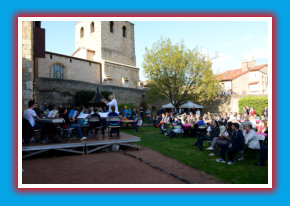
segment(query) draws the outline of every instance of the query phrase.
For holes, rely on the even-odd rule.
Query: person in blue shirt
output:
[[[196,126],[205,126],[205,124],[202,117],[198,117],[198,120],[196,124],[198,125]]]
[[[119,116],[118,113],[115,112],[115,106],[111,106],[111,111],[112,112],[108,113],[108,117],[116,116],[117,117]],[[112,137],[112,132],[114,129],[117,133],[118,138],[120,135],[120,127],[116,128],[112,128],[110,131],[110,137]],[[110,125],[113,126],[117,126],[121,123],[118,121],[110,121]]]
[[[126,108],[128,107],[126,105],[123,111],[124,115],[124,117],[127,117],[125,118],[130,119],[131,115],[131,113],[132,113],[130,109]]]

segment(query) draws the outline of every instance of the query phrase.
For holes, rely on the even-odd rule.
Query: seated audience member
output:
[[[233,163],[233,158],[235,153],[242,150],[244,148],[245,142],[243,134],[241,130],[239,130],[240,125],[237,123],[233,123],[232,128],[233,132],[231,137],[231,141],[230,144],[225,144],[221,145],[220,156],[222,157],[218,159],[215,161],[224,163],[226,162],[226,158],[225,156],[227,152],[228,154],[228,165],[232,165]]]
[[[161,133],[165,135],[167,135],[167,125],[170,124],[170,120],[169,113],[166,113],[163,118],[161,126]]]
[[[162,124],[165,118],[165,114],[163,113],[162,113],[159,119],[159,121],[157,125],[156,126],[156,127],[160,127]]]
[[[138,117],[138,115],[137,113],[134,120],[135,120],[134,126],[136,130],[137,133],[138,131],[138,130],[141,126],[142,128],[143,123],[142,119]]]
[[[259,139],[258,138],[255,131],[252,129],[252,125],[251,124],[248,124],[244,125],[244,127],[245,129],[243,133],[245,141],[245,146],[246,144],[249,148],[254,149],[260,149]]]
[[[33,109],[38,117],[44,116],[43,115],[43,111],[41,109],[41,105],[37,104],[36,105],[34,109]]]
[[[218,152],[219,145],[220,146],[224,144],[229,144],[230,140],[231,140],[232,130],[232,124],[233,124],[232,122],[228,122],[225,128],[221,127],[220,128],[221,132],[220,130],[220,135],[217,141],[213,140],[213,144],[211,144],[212,149],[213,147],[213,152],[208,155],[210,156],[215,156]],[[222,122],[221,124],[223,124]]]
[[[266,133],[267,127],[267,121],[266,120],[262,120],[260,125],[258,129],[258,132],[265,133]]]
[[[261,120],[259,115],[258,114],[254,114],[255,119],[257,120]]]
[[[256,121],[254,116],[250,116],[249,119],[250,123],[252,124],[252,128],[255,129],[256,129]]]
[[[197,122],[196,125],[199,126],[205,126],[205,124],[202,117],[199,117]]]
[[[80,126],[83,127],[88,124],[88,116],[85,118],[78,118],[79,117],[84,114],[85,114],[86,110],[84,106],[81,106],[79,110],[78,110],[77,121]]]
[[[216,121],[214,119],[211,123],[211,131],[209,132],[204,136],[202,136],[198,137],[198,139],[195,145],[198,145],[199,149],[199,150],[203,150],[203,141],[205,140],[212,141],[214,137],[218,137],[220,133],[220,130],[218,126]]]
[[[172,125],[173,126],[179,125],[181,127],[179,128],[173,128],[173,127],[170,129],[169,136],[172,137],[174,136],[174,133],[180,133],[184,130],[182,128],[182,124],[180,120],[181,119],[179,119],[176,117],[175,117],[173,122]]]
[[[72,128],[77,130],[80,140],[84,140],[88,138],[86,137],[84,137],[82,133],[81,128],[79,124],[74,124],[73,122],[74,118],[70,118],[68,115],[67,109],[66,108],[62,108],[60,112],[60,117],[64,119],[65,121],[65,122],[62,126],[63,129],[68,128]]]
[[[115,106],[113,106],[115,105],[111,106],[111,111],[112,112],[108,113],[108,117],[119,116],[118,113],[115,112]],[[120,128],[118,127],[116,128],[111,128],[110,133],[110,137],[112,137],[112,133],[114,129],[115,130],[117,134],[118,138],[120,135]],[[111,121],[108,123],[112,126],[117,126],[121,123],[116,121],[115,121]]]
[[[220,138],[222,136],[223,136],[226,130],[226,128],[221,121],[219,122],[217,122],[217,126],[219,127],[220,131],[219,136],[214,137],[212,142],[210,146],[211,147],[209,147],[205,150],[211,150],[215,149],[213,148],[217,142]]]
[[[267,156],[268,150],[268,143],[267,138],[261,146],[259,153],[259,158],[260,158],[259,162],[258,162],[253,165],[258,166],[265,166],[265,161]]]
[[[36,119],[40,119],[39,118],[34,110],[35,105],[35,101],[33,100],[29,100],[28,103],[28,109],[26,109],[23,113],[23,119],[27,120],[32,128],[32,130],[42,129],[41,130],[41,140],[42,142],[45,141],[46,133],[45,125],[44,124],[36,123],[35,122]],[[28,139],[24,139],[25,143],[29,143],[29,142],[31,139],[31,137],[25,137]],[[25,129],[30,129],[28,128],[22,128]]]

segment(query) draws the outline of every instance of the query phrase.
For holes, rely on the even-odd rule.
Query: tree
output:
[[[196,48],[191,50],[186,48],[183,42],[173,45],[170,39],[165,39],[161,38],[158,42],[154,43],[151,49],[145,48],[144,60],[143,63],[144,73],[150,82],[147,94],[150,98],[166,98],[177,108],[189,100],[199,101],[212,99],[216,96],[219,89],[219,82],[216,80],[211,68],[212,63],[207,56],[203,54]]]

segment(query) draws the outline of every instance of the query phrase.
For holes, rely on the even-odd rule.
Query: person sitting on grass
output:
[[[220,130],[217,124],[217,121],[213,120],[211,122],[211,128],[210,132],[209,132],[204,136],[200,136],[195,144],[197,146],[198,144],[199,150],[201,150],[202,152],[203,148],[203,141],[206,140],[211,141],[215,138],[213,137],[218,137],[220,133]]]
[[[108,117],[112,117],[114,116],[118,117],[119,116],[118,113],[115,112],[115,107],[113,104],[111,107],[111,111],[112,112],[108,113]],[[110,133],[110,137],[112,137],[112,133],[114,129],[115,130],[117,134],[118,138],[120,135],[120,128],[118,127],[116,128],[111,128]],[[120,123],[121,122],[115,121],[111,121],[109,122],[110,126],[118,126]]]
[[[228,154],[228,165],[232,165],[233,163],[234,154],[239,151],[241,151],[244,147],[245,143],[243,134],[241,130],[239,130],[240,126],[238,123],[233,123],[232,127],[233,133],[231,137],[231,141],[230,144],[225,144],[221,145],[220,156],[220,158],[215,161],[219,162],[224,163],[226,162],[226,158],[225,156],[227,152]]]

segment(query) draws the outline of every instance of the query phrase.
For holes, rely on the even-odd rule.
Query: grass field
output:
[[[166,156],[170,157],[179,161],[191,167],[205,172],[222,180],[226,183],[241,184],[267,184],[268,180],[268,174],[267,167],[259,167],[252,165],[257,161],[256,159],[258,150],[253,150],[247,149],[245,153],[245,161],[238,162],[233,165],[229,165],[221,163],[216,162],[217,157],[208,157],[209,151],[199,151],[197,147],[191,145],[196,142],[196,138],[188,137],[184,136],[181,138],[172,138],[162,135],[159,128],[155,128],[151,126],[144,126],[137,132],[131,128],[122,128],[122,130],[120,131],[140,137],[141,137],[141,141],[139,144],[145,147],[147,147],[159,152]],[[208,146],[208,142],[204,142],[204,147]]]

